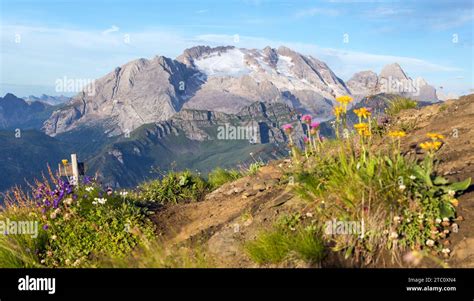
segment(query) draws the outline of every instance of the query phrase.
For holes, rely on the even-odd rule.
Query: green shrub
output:
[[[160,180],[160,179],[149,181],[140,185],[135,195],[138,200],[149,203],[170,204],[168,203],[175,204],[187,201],[197,201],[203,198],[207,190],[208,186],[206,182],[200,177],[188,171],[182,172],[170,172]]]
[[[219,187],[228,182],[233,181],[241,177],[242,176],[240,172],[234,169],[228,170],[220,168],[217,168],[208,174],[208,182],[211,188],[211,189],[215,189]]]

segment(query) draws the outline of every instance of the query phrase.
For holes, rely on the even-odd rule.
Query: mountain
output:
[[[68,158],[71,151],[68,145],[54,138],[48,136],[43,133],[36,130],[26,130],[21,132],[21,136],[16,136],[14,131],[10,131],[0,130],[0,165],[0,170],[2,174],[0,182],[0,192],[4,191],[15,185],[19,185],[26,186],[26,180],[31,182],[36,178],[40,178],[42,173],[46,173],[48,164],[54,169],[63,158]]]
[[[8,93],[4,97],[0,97],[0,129],[40,129],[45,121],[48,119],[54,109],[54,107],[39,101],[28,102],[21,98],[19,98],[12,94]]]
[[[46,133],[51,136],[71,130],[81,125],[92,126],[103,124],[108,128],[111,136],[129,132],[144,124],[166,120],[180,110],[187,96],[194,88],[197,80],[196,71],[188,68],[183,64],[174,60],[162,56],[158,56],[150,60],[139,59],[118,67],[112,72],[94,82],[92,86],[77,95],[63,108],[54,112],[45,123],[43,128]],[[187,89],[179,90],[181,84]]]
[[[39,97],[31,95],[27,97],[23,97],[24,100],[28,102],[40,102],[48,104],[53,106],[62,104],[67,102],[72,98],[65,96],[62,95],[58,96],[52,96],[43,94]]]
[[[198,46],[186,50],[175,60],[160,55],[150,60],[141,59],[130,62],[99,79],[92,86],[77,95],[63,108],[54,112],[44,125],[43,129],[50,136],[69,131],[81,125],[95,126],[99,123],[106,126],[111,136],[118,135],[131,131],[145,124],[167,120],[183,108],[215,111],[227,113],[236,113],[246,106],[258,101],[270,103],[277,102],[285,103],[303,112],[310,112],[324,119],[330,118],[334,97],[351,93],[343,81],[336,76],[326,64],[310,56],[305,56],[285,47],[275,49],[268,47],[261,50],[237,48],[231,46],[211,48],[206,46]]]
[[[121,66],[93,83],[64,104],[56,106],[47,105],[42,101],[26,101],[9,94],[0,100],[0,128],[41,128],[50,138],[52,153],[67,150],[78,154],[80,160],[86,163],[86,173],[90,175],[97,173],[103,182],[112,186],[132,186],[150,177],[156,176],[156,171],[191,169],[205,172],[218,166],[229,167],[249,164],[259,157],[263,160],[278,158],[287,153],[287,138],[280,127],[290,121],[294,127],[294,143],[302,144],[305,126],[300,122],[301,114],[310,113],[321,122],[321,134],[328,137],[334,134],[330,123],[336,96],[349,95],[356,97],[355,107],[364,104],[382,110],[394,94],[383,93],[387,83],[412,81],[397,63],[384,67],[379,75],[371,71],[358,72],[345,84],[327,65],[313,57],[300,54],[286,47],[257,49],[198,46],[186,50],[175,59],[157,56],[152,59],[138,59]],[[423,80],[418,78],[419,96],[434,98],[437,92]],[[22,169],[10,169],[7,174],[16,179],[22,176]],[[47,154],[33,156],[37,162],[50,162]],[[251,128],[253,135],[241,137],[235,133],[244,133]],[[44,101],[48,96],[40,96]],[[350,112],[351,120],[355,118]]]
[[[372,71],[364,71],[354,74],[352,78],[347,81],[347,85],[356,99],[360,99],[368,95],[373,95],[381,93],[397,94],[411,98],[415,100],[422,101],[435,102],[439,101],[436,93],[436,89],[428,84],[423,78],[417,78],[414,80],[406,74],[399,64],[395,63],[384,66],[379,75],[378,75]]]
[[[326,64],[310,56],[305,56],[285,47],[275,49],[268,47],[261,50],[226,47],[211,48],[203,46],[199,46],[187,50],[176,59],[193,69],[198,70],[204,79],[200,89],[185,103],[184,108],[215,110],[231,113],[236,113],[243,107],[257,101],[270,102],[284,102],[302,110],[325,117],[330,113],[332,100],[337,96],[350,93],[342,80],[338,78]]]
[[[148,178],[157,176],[160,172],[172,169],[180,170],[185,169],[196,170],[200,172],[207,172],[219,166],[232,168],[238,165],[247,165],[257,160],[267,161],[271,159],[279,158],[287,154],[286,143],[286,138],[280,126],[288,122],[294,122],[296,131],[302,136],[303,128],[296,115],[291,113],[292,109],[283,103],[266,104],[258,102],[245,108],[237,114],[188,109],[184,109],[166,121],[144,125],[132,132],[129,137],[109,138],[116,140],[102,148],[98,154],[87,160],[88,173],[93,174],[97,172],[103,182],[111,186],[132,186]]]
[[[98,80],[70,100],[67,105],[55,111],[43,125],[43,129],[48,135],[53,136],[84,126],[104,126],[110,136],[119,135],[133,131],[143,125],[167,120],[182,109],[208,110],[232,114],[236,114],[243,108],[255,102],[276,103],[285,103],[301,113],[310,113],[323,121],[331,118],[335,97],[342,95],[353,95],[358,101],[365,96],[381,93],[399,94],[419,100],[428,101],[437,101],[436,90],[420,77],[412,81],[397,63],[386,65],[378,75],[371,71],[365,71],[355,74],[346,84],[323,62],[311,56],[304,55],[282,46],[277,49],[267,47],[263,49],[249,49],[226,46],[212,48],[208,46],[198,46],[187,49],[175,59],[158,56],[150,60],[138,59],[121,66]]]

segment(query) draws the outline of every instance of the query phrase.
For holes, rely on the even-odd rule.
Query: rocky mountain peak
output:
[[[401,80],[406,80],[409,78],[408,77],[398,63],[393,63],[385,66],[383,68],[380,73],[379,77],[388,79],[389,78]]]
[[[195,46],[184,50],[182,54],[175,59],[191,68],[195,68],[194,60],[198,59],[210,54],[215,53],[219,54],[228,50],[236,48],[233,46],[222,46],[211,48],[213,47],[200,45],[199,46]]]
[[[392,63],[383,67],[379,75],[378,75],[371,71],[364,71],[356,73],[347,83],[347,85],[355,98],[360,99],[366,96],[381,93],[397,94],[411,98],[416,100],[432,102],[438,101],[435,88],[431,86],[422,78],[418,78],[414,80],[408,76],[398,63]]]

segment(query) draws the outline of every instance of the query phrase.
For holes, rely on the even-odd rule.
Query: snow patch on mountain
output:
[[[209,76],[229,76],[238,77],[250,73],[250,70],[247,66],[244,61],[245,54],[242,50],[238,49],[233,49],[223,52],[215,52],[204,56],[194,61],[194,65],[202,72]]]
[[[289,56],[279,55],[278,58],[277,66],[277,70],[281,75],[289,77],[294,77],[294,75],[295,74],[291,73],[291,69],[294,65],[294,64]]]

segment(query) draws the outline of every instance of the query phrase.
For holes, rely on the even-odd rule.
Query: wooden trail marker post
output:
[[[72,177],[73,179],[74,185],[79,186],[79,177],[84,175],[84,163],[80,162],[78,162],[77,155],[78,154],[71,154],[71,162],[69,163],[65,163],[59,164],[59,175],[61,176],[68,177]]]

